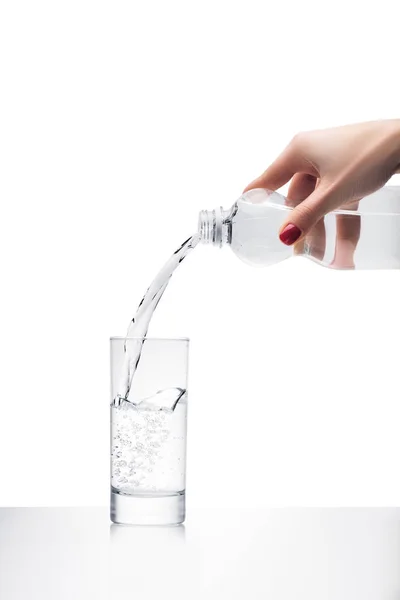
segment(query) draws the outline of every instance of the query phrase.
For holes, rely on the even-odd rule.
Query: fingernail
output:
[[[292,224],[288,224],[281,232],[279,236],[280,240],[286,245],[291,245],[296,242],[301,235],[301,231],[296,225]]]

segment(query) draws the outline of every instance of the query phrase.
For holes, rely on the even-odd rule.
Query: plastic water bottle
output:
[[[283,223],[288,220],[288,212],[293,209],[293,204],[281,194],[263,189],[252,190],[242,195],[228,211],[220,208],[209,211],[201,211],[199,218],[199,233],[201,242],[221,247],[227,244],[239,258],[249,264],[257,266],[266,266],[275,264],[293,256],[305,256],[326,267],[341,269],[393,269],[400,268],[400,187],[386,186],[357,203],[333,212],[321,219],[305,238],[293,246],[286,246],[279,240],[278,233]]]

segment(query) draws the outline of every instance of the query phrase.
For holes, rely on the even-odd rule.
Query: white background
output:
[[[169,599],[190,600],[240,600],[249,597],[253,600],[272,598],[276,600],[355,600],[398,600],[400,585],[400,510],[396,508],[327,508],[241,509],[226,506],[221,511],[191,506],[190,516],[184,526],[127,527],[109,523],[107,508],[0,508],[0,593],[2,599],[56,600],[131,600],[134,595],[142,600]]]
[[[232,204],[246,184],[266,167],[297,131],[372,119],[400,117],[398,1],[322,3],[313,0],[270,2],[185,1],[153,2],[70,0],[66,2],[5,0],[0,7],[0,93],[1,304],[0,505],[105,505],[108,501],[109,335],[123,335],[140,298],[161,264],[196,228],[199,209]],[[266,270],[250,269],[229,252],[201,247],[182,265],[167,291],[151,327],[151,335],[191,336],[188,484],[189,505],[395,505],[400,502],[398,397],[400,320],[399,272],[331,272],[298,258]]]

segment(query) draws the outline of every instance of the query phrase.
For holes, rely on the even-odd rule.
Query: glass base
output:
[[[163,494],[142,494],[132,495],[122,494],[112,490],[111,493],[110,516],[111,521],[118,524],[137,525],[176,525],[182,523],[185,519],[185,491],[167,495]]]

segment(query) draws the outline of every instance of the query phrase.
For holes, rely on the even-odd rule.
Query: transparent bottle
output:
[[[356,203],[346,205],[324,217],[310,232],[305,238],[293,246],[286,246],[279,240],[278,233],[283,223],[288,220],[288,213],[295,205],[279,193],[263,189],[254,189],[242,195],[228,211],[220,208],[209,211],[202,211],[199,216],[199,233],[201,242],[218,246],[229,245],[235,254],[246,263],[257,266],[267,266],[277,263],[293,256],[306,256],[324,266],[339,269],[400,269],[400,186],[386,186]]]

